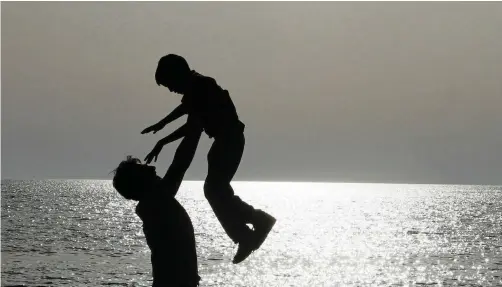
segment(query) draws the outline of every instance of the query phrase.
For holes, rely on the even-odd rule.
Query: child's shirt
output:
[[[197,259],[193,225],[186,211],[176,199],[169,194],[159,192],[159,194],[140,201],[136,207],[136,213],[143,222],[143,229],[147,243],[151,251],[151,258],[153,273],[153,278],[154,286],[166,284],[179,284],[185,286],[197,286],[200,280],[198,273]]]
[[[207,77],[199,74],[193,71],[189,89],[182,98],[182,102],[188,109],[188,114],[195,116],[199,121],[207,135],[211,138],[213,137],[217,138],[237,133],[242,133],[245,126],[239,119],[234,105],[227,90],[222,89],[213,78]]]

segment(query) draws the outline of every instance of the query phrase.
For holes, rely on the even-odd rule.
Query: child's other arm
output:
[[[186,106],[182,103],[177,107],[169,114],[164,118],[157,123],[149,127],[148,127],[141,132],[141,134],[149,133],[149,132],[153,131],[154,134],[158,131],[165,127],[168,124],[174,121],[187,113],[187,111]]]
[[[186,105],[182,103],[177,107],[168,115],[159,122],[160,123],[165,126],[173,121],[186,114],[187,114],[187,112]]]
[[[149,164],[153,159],[157,160],[158,155],[161,151],[164,145],[166,145],[196,131],[200,133],[202,132],[202,129],[198,123],[193,116],[189,116],[187,122],[182,126],[169,135],[158,141],[154,148],[145,158],[146,163]]]
[[[175,131],[169,135],[159,141],[162,145],[165,145],[177,140],[187,135],[188,134],[195,132],[202,132],[202,128],[197,120],[194,116],[190,115],[188,118],[186,123]]]

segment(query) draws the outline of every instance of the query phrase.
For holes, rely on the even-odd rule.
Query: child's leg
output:
[[[214,212],[228,236],[236,243],[240,242],[242,238],[248,237],[251,230],[245,223],[250,223],[255,209],[235,195],[230,183],[236,172],[240,163],[244,148],[245,141],[243,133],[232,138],[215,140],[208,154],[208,174],[204,186],[204,193]]]

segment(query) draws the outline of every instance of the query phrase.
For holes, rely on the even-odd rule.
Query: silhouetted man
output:
[[[113,181],[113,186],[124,198],[138,201],[136,212],[143,222],[143,229],[147,243],[151,251],[151,258],[153,278],[153,287],[193,287],[198,286],[200,279],[198,273],[196,249],[193,225],[185,210],[174,197],[191,162],[195,153],[201,133],[195,130],[195,132],[187,133],[176,152],[172,163],[163,179],[156,175],[155,167],[141,164],[139,159],[129,157],[117,167]]]
[[[147,163],[157,158],[163,146],[184,136],[187,131],[197,129],[205,132],[214,141],[207,157],[208,161],[208,173],[204,185],[204,193],[220,223],[233,242],[239,244],[233,263],[239,263],[246,259],[252,252],[260,247],[275,223],[275,218],[261,210],[255,209],[235,195],[230,183],[239,166],[245,145],[244,130],[245,125],[239,120],[236,110],[227,90],[222,89],[213,78],[204,76],[191,69],[185,59],[177,55],[169,54],[159,60],[155,76],[157,84],[167,87],[171,92],[183,95],[180,105],[159,122],[145,129],[141,133],[157,132],[169,123],[186,114],[188,115],[187,123],[168,136],[159,141],[155,147],[145,159]],[[246,223],[250,223],[254,226],[253,230],[248,227]]]

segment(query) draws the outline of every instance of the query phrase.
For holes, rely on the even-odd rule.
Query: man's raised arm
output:
[[[164,177],[161,184],[161,188],[170,192],[175,196],[183,179],[183,178],[193,159],[202,133],[202,128],[198,124],[193,122],[189,120],[185,125],[185,135],[175,153],[173,160]]]

